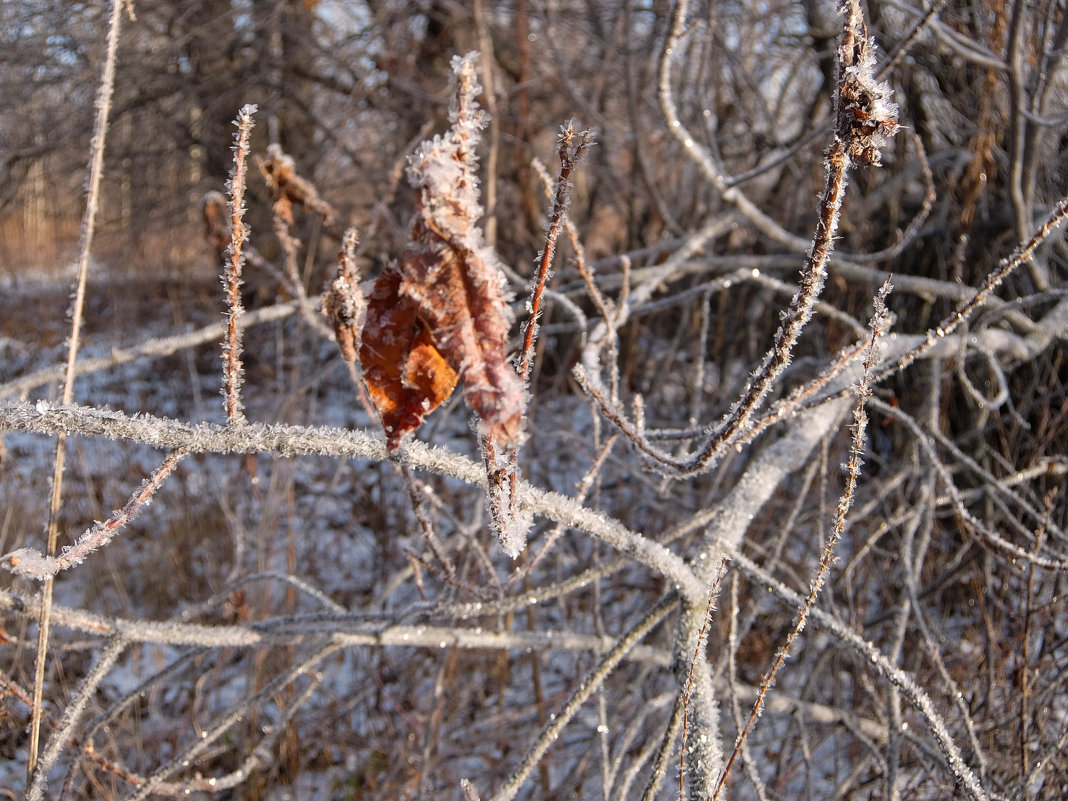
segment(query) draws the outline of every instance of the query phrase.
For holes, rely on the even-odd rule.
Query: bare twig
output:
[[[75,294],[70,314],[71,324],[62,396],[62,403],[69,404],[73,398],[75,368],[80,344],[87,280],[100,197],[100,187],[103,174],[105,145],[115,80],[117,51],[123,8],[122,0],[113,0],[108,24],[106,53],[100,82],[97,89],[96,108],[90,152],[88,190],[82,220]],[[39,746],[44,684],[49,634],[49,618],[53,589],[52,580],[46,580],[42,586],[42,599],[34,673],[32,714],[29,733],[27,776],[32,777],[35,769]],[[47,531],[46,556],[54,556],[58,544],[59,515],[62,500],[67,444],[66,435],[61,432],[57,436],[51,487]]]
[[[858,479],[861,471],[862,455],[866,439],[867,419],[865,404],[870,394],[870,381],[876,359],[876,344],[886,332],[889,320],[885,300],[892,286],[887,282],[875,300],[875,312],[871,324],[871,335],[862,375],[855,389],[858,401],[854,411],[853,435],[847,466],[847,482],[838,503],[831,534],[824,547],[817,572],[810,585],[809,592],[802,607],[798,611],[793,628],[776,656],[774,664],[762,680],[757,700],[720,777],[713,797],[718,799],[735,761],[756,720],[762,711],[764,694],[774,684],[777,673],[784,663],[794,641],[804,628],[808,616],[825,581],[834,556],[834,550],[845,529],[846,515],[852,505]]]
[[[256,105],[248,104],[241,109],[234,123],[238,129],[235,135],[234,164],[228,186],[230,193],[229,203],[231,240],[228,248],[223,280],[228,311],[226,336],[223,345],[224,380],[223,385],[224,403],[228,422],[239,426],[245,422],[240,395],[242,375],[241,355],[242,345],[239,333],[238,321],[244,312],[240,294],[244,261],[243,248],[249,232],[243,221],[245,210],[244,199],[250,136]]]
[[[156,447],[187,450],[191,453],[246,453],[273,452],[290,456],[309,454],[370,458],[381,462],[391,457],[382,439],[360,431],[321,427],[250,424],[241,427],[180,423],[144,415],[130,417],[121,413],[74,406],[56,408],[46,403],[28,404],[0,401],[0,427],[52,435],[63,429],[84,436],[105,436],[111,439],[138,441]],[[703,607],[708,594],[681,557],[663,546],[608,519],[571,498],[519,483],[521,512],[540,514],[574,528],[585,530],[676,583],[681,594]],[[485,468],[460,455],[413,440],[392,456],[396,461],[414,468],[449,475],[475,485],[484,485]]]

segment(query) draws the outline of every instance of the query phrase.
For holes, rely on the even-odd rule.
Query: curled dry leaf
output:
[[[227,198],[219,191],[209,191],[202,196],[200,203],[203,222],[205,239],[218,255],[222,256],[230,242],[230,224],[228,216]]]
[[[456,94],[450,110],[451,129],[420,146],[408,171],[410,183],[419,191],[419,209],[411,225],[410,243],[399,266],[391,266],[378,277],[369,304],[360,355],[368,388],[381,415],[391,450],[450,394],[457,380],[462,384],[466,403],[478,416],[483,433],[500,446],[511,446],[519,441],[523,405],[523,385],[507,357],[508,315],[504,292],[504,279],[495,252],[486,246],[477,223],[483,212],[479,199],[475,151],[486,119],[474,99],[481,90],[473,72],[477,53],[453,60]]]
[[[413,228],[416,239],[403,261],[401,291],[417,305],[419,317],[429,325],[435,345],[462,382],[465,401],[477,415],[484,433],[501,446],[517,443],[521,425],[523,386],[506,353],[508,320],[499,273],[492,251],[458,247],[436,234],[430,227],[418,222]]]
[[[428,323],[420,317],[417,305],[402,293],[402,277],[399,270],[392,266],[384,271],[376,281],[368,305],[360,352],[364,378],[372,400],[380,414],[390,450],[397,448],[404,434],[419,427],[424,417],[449,397],[457,383],[457,373],[446,361],[436,346]]]
[[[266,159],[258,160],[258,166],[271,192],[275,213],[289,224],[293,222],[292,206],[296,205],[301,206],[310,213],[318,214],[328,226],[338,216],[333,207],[321,198],[315,186],[297,173],[293,159],[283,151],[280,145],[273,143],[268,146]]]

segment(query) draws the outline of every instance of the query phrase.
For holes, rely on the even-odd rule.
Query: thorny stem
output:
[[[684,706],[684,700],[681,694],[676,694],[671,714],[656,749],[652,768],[641,797],[641,801],[654,801],[667,772],[674,741],[681,731]]]
[[[580,133],[578,142],[574,142],[575,133],[573,120],[564,126],[559,139],[559,155],[560,165],[545,246],[540,255],[538,268],[531,295],[530,312],[525,329],[519,373],[525,385],[529,379],[529,372],[542,296],[549,276],[561,225],[566,215],[571,189],[570,176],[592,143],[593,133],[587,129]]]
[[[582,381],[583,387],[598,403],[603,413],[617,425],[638,448],[652,458],[657,466],[669,475],[682,478],[707,470],[724,450],[747,433],[757,408],[783,370],[788,366],[794,344],[811,315],[813,306],[822,288],[826,272],[826,261],[833,243],[849,162],[844,143],[836,139],[829,156],[827,182],[821,205],[821,211],[810,255],[802,272],[800,285],[776,335],[773,347],[765,357],[764,362],[724,420],[710,435],[700,450],[688,457],[680,459],[652,445],[635,426],[621,416],[607,398],[590,381]]]
[[[321,309],[332,325],[334,336],[351,381],[356,389],[362,407],[372,421],[379,419],[378,413],[370,398],[359,365],[359,353],[366,313],[367,301],[359,285],[359,272],[355,263],[359,238],[356,228],[349,228],[343,236],[341,248],[338,255],[338,267],[335,279],[321,300]]]
[[[226,339],[223,346],[224,376],[223,394],[228,423],[239,425],[245,423],[240,396],[240,385],[242,373],[241,358],[242,345],[239,330],[238,322],[244,311],[240,294],[244,261],[243,249],[249,232],[243,221],[245,210],[244,201],[250,133],[257,108],[254,104],[246,104],[240,111],[234,124],[238,127],[234,148],[234,164],[229,183],[230,194],[231,237],[223,279],[228,310]]]
[[[563,218],[564,227],[574,251],[576,270],[579,274],[589,296],[601,317],[604,328],[603,347],[608,351],[608,363],[614,366],[617,360],[617,333],[615,329],[615,318],[625,306],[629,265],[628,257],[622,257],[622,285],[620,301],[616,310],[610,309],[610,303],[597,286],[592,269],[587,263],[584,251],[575,226],[566,214]],[[542,182],[546,196],[551,199],[554,193],[552,180],[539,160],[534,159],[532,163],[533,168]],[[618,399],[616,370],[613,370],[610,379],[610,396],[614,403]]]
[[[78,268],[74,299],[71,310],[71,327],[61,403],[65,405],[72,403],[75,368],[79,347],[90,255],[93,241],[104,165],[103,161],[108,123],[115,80],[118,41],[124,4],[119,0],[113,0],[107,36],[107,46],[103,72],[98,89],[90,161],[87,199],[82,221]],[[40,741],[46,659],[50,630],[50,615],[53,593],[53,579],[48,579],[43,584],[34,672],[33,699],[29,732],[27,779],[32,780],[37,761]],[[54,556],[58,543],[59,516],[62,498],[67,444],[66,434],[57,435],[50,496],[46,551],[47,556]]]
[[[715,435],[691,461],[694,465],[703,467],[718,450],[747,429],[756,409],[780,374],[788,366],[794,344],[811,315],[813,306],[822,289],[826,274],[826,261],[833,244],[833,237],[837,226],[849,163],[844,142],[836,139],[828,156],[828,173],[812,248],[807,261],[801,272],[799,288],[775,337],[773,347],[766,356],[763,364]]]

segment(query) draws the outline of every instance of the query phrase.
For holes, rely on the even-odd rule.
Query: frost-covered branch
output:
[[[180,451],[174,451],[168,455],[153,473],[131,497],[124,507],[114,513],[107,521],[99,522],[79,536],[73,545],[64,547],[58,556],[50,556],[28,548],[19,549],[7,555],[0,563],[16,575],[39,580],[53,577],[59,572],[79,565],[93,552],[103,547],[134,519],[139,512],[151,502],[152,497],[185,454]]]
[[[0,404],[0,429],[17,430],[52,435],[65,431],[74,434],[140,442],[157,448],[181,449],[191,453],[273,453],[280,456],[316,455],[381,461],[391,458],[386,443],[377,437],[360,431],[324,427],[314,428],[280,425],[248,424],[240,427],[181,423],[144,415],[130,417],[121,413],[74,406],[57,408],[43,401],[35,405],[3,400]],[[519,483],[520,508],[528,513],[537,514],[589,533],[676,583],[684,596],[702,604],[706,591],[683,560],[672,551],[567,497]],[[457,454],[413,440],[391,457],[411,468],[452,476],[473,485],[484,486],[486,472],[474,462]]]
[[[855,165],[879,165],[880,150],[897,131],[897,107],[889,98],[889,86],[875,80],[874,42],[868,38],[859,5],[855,2],[843,4],[846,19],[837,51],[837,80],[835,98],[835,132],[826,157],[826,181],[820,199],[816,229],[799,282],[799,288],[785,312],[771,347],[738,399],[721,422],[710,428],[702,445],[680,459],[650,445],[640,430],[640,423],[629,424],[618,411],[611,409],[588,369],[581,378],[606,413],[656,466],[668,475],[681,478],[707,471],[727,449],[750,430],[759,407],[790,362],[798,337],[809,320],[826,278],[826,266],[837,228],[845,190],[847,172]],[[661,74],[661,96],[671,129],[703,167],[706,177],[721,189],[723,180],[707,152],[682,131],[671,102],[669,75]],[[673,44],[681,34],[687,3],[683,0],[678,5],[671,38],[662,61],[662,72],[670,62]]]
[[[244,312],[240,291],[245,260],[244,248],[248,235],[248,228],[243,221],[246,210],[244,201],[246,185],[247,161],[250,146],[249,142],[256,106],[249,103],[241,109],[234,123],[238,129],[235,135],[234,154],[234,164],[228,185],[230,196],[229,206],[231,239],[225,255],[223,281],[228,309],[226,335],[223,345],[223,392],[227,419],[233,424],[241,424],[245,422],[240,394],[243,371],[241,360],[242,345],[238,323]]]

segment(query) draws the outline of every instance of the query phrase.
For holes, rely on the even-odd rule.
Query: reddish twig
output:
[[[579,133],[577,142],[573,121],[568,121],[561,130],[558,152],[561,166],[558,175],[545,246],[539,255],[538,269],[533,282],[528,320],[525,326],[519,373],[525,385],[529,380],[529,372],[542,296],[549,276],[558,238],[570,201],[572,187],[570,176],[593,142],[593,132],[588,129]]]
[[[242,347],[239,331],[238,321],[244,312],[240,291],[244,263],[243,248],[248,236],[248,229],[243,221],[249,139],[256,108],[255,104],[248,104],[241,109],[234,123],[238,128],[234,148],[234,165],[228,185],[230,196],[229,206],[231,239],[227,251],[223,282],[225,287],[228,312],[227,317],[227,331],[223,346],[224,377],[223,382],[224,401],[227,418],[231,424],[243,424],[245,419],[240,398],[240,386],[242,375],[241,355]]]

